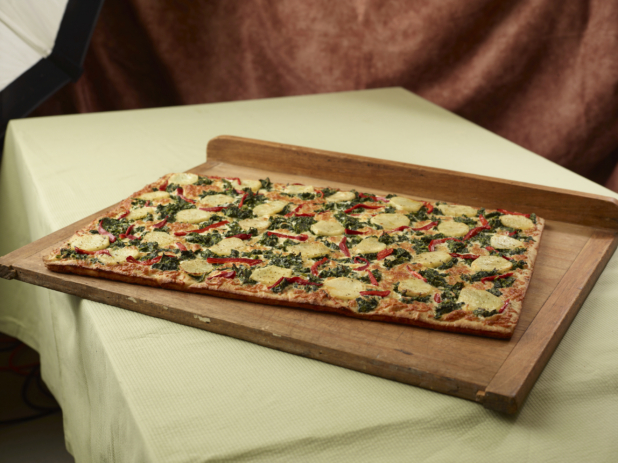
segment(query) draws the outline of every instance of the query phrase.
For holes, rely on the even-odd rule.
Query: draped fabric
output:
[[[314,0],[192,1],[106,0],[85,61],[85,72],[79,81],[64,88],[34,112],[35,116],[205,103],[396,86],[403,87],[569,169],[618,191],[618,1],[609,0],[570,0],[564,3],[551,0],[450,0],[432,1],[406,0]]]

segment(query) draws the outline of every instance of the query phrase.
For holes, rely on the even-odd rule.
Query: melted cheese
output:
[[[424,204],[418,201],[413,200],[408,198],[396,196],[390,199],[389,204],[393,206],[398,210],[409,212],[418,212]]]
[[[140,208],[130,211],[130,212],[126,217],[127,220],[137,220],[145,218],[148,214],[154,213],[156,209],[153,207],[142,207],[144,208]]]
[[[325,201],[331,203],[335,203],[347,201],[351,201],[355,198],[355,194],[352,192],[347,192],[339,191],[332,195],[325,198]]]
[[[195,258],[197,259],[181,261],[179,265],[180,269],[189,274],[195,275],[199,275],[212,272],[214,267],[205,260],[200,258]]]
[[[435,268],[445,263],[448,263],[452,258],[448,252],[442,251],[435,251],[429,252],[422,253],[416,256],[412,262],[417,263],[429,268]]]
[[[216,207],[221,206],[228,205],[234,202],[235,198],[228,195],[220,194],[213,195],[207,196],[199,200],[199,203],[207,207]]]
[[[251,277],[254,280],[265,285],[270,286],[277,282],[281,277],[292,277],[292,269],[277,267],[279,266],[267,266],[256,269],[252,272]]]
[[[469,228],[466,224],[458,222],[450,221],[443,221],[437,226],[438,231],[449,237],[460,237],[464,236],[469,232]]]
[[[475,272],[484,271],[489,271],[496,270],[499,272],[503,272],[511,269],[512,265],[509,261],[499,256],[482,256],[473,261],[471,265],[471,269]]]
[[[212,214],[211,212],[204,211],[197,209],[188,209],[179,211],[176,215],[176,222],[189,223],[194,224],[202,222],[208,219]]]
[[[110,249],[111,256],[103,255],[97,256],[97,259],[107,265],[120,264],[126,262],[127,258],[130,257],[137,258],[139,255],[139,251],[134,247],[126,247],[122,248],[118,248]]]
[[[412,279],[404,280],[400,282],[399,286],[399,290],[407,296],[425,296],[433,292],[434,288],[429,284],[419,279],[414,278]]]
[[[302,257],[311,259],[328,255],[331,251],[327,246],[320,242],[304,242],[291,248],[290,250],[295,253],[300,252]]]
[[[254,193],[259,191],[262,186],[261,182],[259,180],[245,179],[241,179],[240,189],[250,188]]]
[[[357,280],[343,277],[328,280],[324,282],[323,288],[328,292],[330,296],[341,299],[348,300],[355,299],[360,297],[360,292],[364,290],[364,284]]]
[[[345,231],[344,227],[340,223],[336,221],[320,221],[310,227],[311,231],[316,235],[321,236],[331,236],[342,235]]]
[[[238,223],[243,230],[249,230],[250,228],[254,228],[261,232],[265,230],[269,227],[271,223],[268,218],[258,218],[256,219],[248,219],[240,220]]]
[[[460,216],[475,217],[477,213],[477,209],[469,206],[459,205],[441,205],[437,207],[446,215],[449,216]]]
[[[371,222],[382,227],[387,230],[398,228],[402,226],[409,226],[410,222],[409,218],[402,214],[392,213],[382,213],[384,214],[379,214],[371,218]]]
[[[168,180],[168,184],[176,184],[180,186],[188,185],[197,182],[199,177],[195,174],[191,173],[174,173]]]
[[[69,244],[72,249],[77,247],[85,251],[93,252],[107,248],[110,244],[108,237],[98,234],[86,234],[79,236],[75,237],[71,240]]]
[[[217,244],[208,249],[217,255],[221,256],[225,256],[230,255],[232,250],[237,250],[245,247],[246,245],[244,241],[238,238],[228,238],[221,241]]]
[[[491,246],[497,249],[515,249],[520,247],[524,247],[523,242],[505,235],[498,235],[496,234],[491,236],[490,241]]]
[[[287,193],[292,194],[310,193],[314,193],[315,191],[313,186],[309,185],[288,185],[285,190]]]
[[[142,195],[138,196],[139,199],[154,201],[159,200],[166,199],[170,197],[170,194],[165,191],[150,191],[152,192],[143,193]]]
[[[526,230],[535,228],[535,224],[528,218],[523,216],[517,215],[504,215],[499,218],[502,224],[508,227],[516,229]]]
[[[386,245],[378,241],[377,237],[371,237],[365,239],[352,249],[353,254],[366,254],[377,253],[385,249],[386,249]]]
[[[458,302],[464,302],[463,310],[470,311],[477,309],[484,309],[489,311],[498,310],[502,307],[503,303],[502,299],[484,290],[480,290],[470,287],[466,287],[461,290]]]
[[[148,233],[143,236],[142,242],[157,242],[161,248],[165,248],[170,246],[178,240],[173,236],[167,233],[158,231],[153,231]]]
[[[283,201],[276,200],[261,204],[257,206],[252,210],[254,214],[259,217],[271,216],[276,214],[282,211],[288,203]]]

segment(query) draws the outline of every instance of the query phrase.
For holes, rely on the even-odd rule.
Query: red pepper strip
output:
[[[240,209],[243,206],[244,202],[244,201],[248,195],[246,192],[242,197],[238,206]]]
[[[126,211],[126,212],[122,214],[117,218],[121,219],[127,217],[129,215],[130,211]]]
[[[269,231],[267,234],[269,236],[276,236],[282,238],[286,238],[305,242],[308,238],[308,236],[303,234],[296,236],[292,235],[288,235]]]
[[[321,286],[322,284],[323,283],[312,282],[308,280],[304,279],[300,277],[284,277],[286,281],[302,285],[308,285]]]
[[[213,264],[236,263],[242,263],[247,264],[251,266],[259,264],[263,261],[259,259],[239,258],[206,258],[207,262]]]
[[[107,250],[102,250],[91,252],[93,251],[87,251],[77,247],[74,247],[75,251],[79,254],[95,255],[99,255],[104,254],[110,256],[111,256],[110,252]]]
[[[429,243],[428,250],[433,252],[435,249],[435,245],[443,243],[450,240],[455,241],[461,241],[461,240],[454,238],[445,238],[441,239],[433,240]]]
[[[242,240],[248,240],[252,238],[252,235],[250,234],[239,234],[235,235],[228,238],[238,238]]]
[[[317,190],[316,188],[316,196],[322,198],[324,197],[323,191],[321,190]]]
[[[131,232],[134,227],[135,224],[134,224],[129,227],[128,228],[124,234],[121,234],[119,235],[121,239],[127,238],[129,236],[134,236],[130,234],[132,233]]]
[[[304,186],[304,184],[300,183],[292,183],[292,185],[300,185]]]
[[[236,274],[236,272],[234,271],[225,271],[215,275],[208,278],[207,279],[209,280],[215,278],[225,278],[230,279],[235,278]]]
[[[394,249],[390,248],[392,249],[385,249],[377,253],[377,260],[382,260],[393,253],[394,251]]]
[[[102,227],[101,222],[99,222],[98,229],[99,234],[106,236],[109,238],[110,243],[114,243],[116,241],[116,237],[111,233],[107,231]]]
[[[495,248],[491,247],[492,246],[487,246],[486,249],[491,252],[496,251]]]
[[[451,256],[468,260],[474,260],[480,257],[481,256],[470,254],[466,254],[450,253]]]
[[[417,231],[421,231],[430,229],[439,224],[437,223],[439,222],[429,222],[431,223],[427,224],[424,226],[416,228],[412,228],[412,230]]]
[[[342,241],[339,243],[339,247],[346,257],[350,257],[351,256],[348,248],[347,247],[347,237],[343,237]]]
[[[177,242],[176,245],[181,251],[187,251],[187,250],[186,246],[182,243],[181,242]]]
[[[178,196],[184,200],[185,201],[194,204],[197,202],[184,196],[184,192],[183,188],[179,187],[178,187],[176,191],[177,195]]]
[[[311,274],[317,277],[318,275],[318,273],[317,268],[328,261],[329,259],[326,257],[325,257],[319,261],[315,262],[311,267]]]
[[[388,198],[376,196],[376,199],[383,202],[389,202],[389,199]]]
[[[149,207],[151,202],[149,199],[145,204],[144,207]]]
[[[374,206],[363,204],[358,204],[344,211],[347,214],[354,210],[358,208],[369,209],[376,209],[385,207],[382,205],[378,205]]]
[[[526,214],[514,212],[512,212],[502,209],[498,209],[497,211],[503,214],[510,215],[517,215],[524,216],[528,218],[530,217],[530,214]]]
[[[412,227],[406,226],[400,226],[400,227],[386,231],[384,232],[387,233],[392,233],[402,231],[410,228]]]
[[[371,270],[367,269],[366,271],[368,274],[369,279],[372,285],[377,286],[378,286],[378,282],[373,274],[372,274]]]
[[[345,229],[345,234],[350,235],[363,235],[369,233],[367,232],[363,232],[355,230],[347,229]]]
[[[511,236],[515,235],[517,232],[515,231],[511,232],[509,232],[508,235]]]
[[[159,229],[165,226],[169,217],[170,216],[166,216],[164,220],[158,223],[153,225],[153,228]]]
[[[303,204],[299,205],[292,211],[287,214],[285,214],[285,217],[290,217],[294,215],[298,210],[300,210],[303,205],[301,205]]]
[[[377,200],[376,196],[366,195],[362,193],[359,193],[359,197],[364,198],[368,198],[375,202],[377,202]]]
[[[159,191],[165,191],[168,185],[168,181],[167,179],[163,185],[159,187]]]
[[[297,217],[314,217],[315,215],[316,214],[306,213],[302,213],[300,214],[298,213],[293,214]]]
[[[174,233],[175,236],[184,236],[190,233],[201,233],[210,229],[217,228],[229,223],[229,221],[221,221],[201,229],[185,231],[177,232]]]
[[[362,291],[361,290],[360,295],[365,296],[374,296],[385,297],[389,295],[391,291]]]
[[[417,272],[413,270],[412,269],[410,266],[407,266],[407,268],[413,276],[425,282],[427,282],[427,279],[425,278]]]
[[[513,259],[512,257],[502,256],[500,256],[509,261],[512,261]]]
[[[439,293],[435,293],[434,297],[434,301],[437,303],[441,303],[442,301],[441,297]]]
[[[479,227],[476,227],[472,229],[464,236],[463,240],[468,240],[475,236],[481,231],[487,228],[483,226]]]
[[[224,209],[228,207],[229,206],[220,206],[216,207],[211,207],[199,208],[199,210],[201,210],[209,212],[219,212]]]
[[[482,214],[481,216],[480,214],[479,219],[481,223],[481,226],[488,229],[491,228],[489,225],[488,221],[486,219]]]
[[[510,302],[510,300],[506,300],[501,309],[499,309],[498,313],[503,313],[507,308]]]
[[[423,202],[427,210],[427,213],[429,213],[433,212],[434,206],[427,202]]]
[[[356,271],[363,271],[367,269],[370,264],[370,263],[367,259],[360,257],[355,257],[354,260],[355,263],[365,262],[367,264],[366,265],[353,269]]]
[[[511,272],[512,273],[507,273],[502,275],[485,277],[481,279],[482,284],[483,283],[487,281],[492,281],[497,279],[501,279],[505,278],[510,277],[514,274]]]
[[[141,240],[142,238],[143,237],[138,237],[134,235],[126,235],[126,239],[127,238],[130,240],[134,240],[138,239]]]
[[[128,262],[135,264],[150,266],[151,265],[159,262],[162,258],[162,256],[158,256],[153,258],[146,261],[139,261],[132,256],[128,256],[126,260]]]

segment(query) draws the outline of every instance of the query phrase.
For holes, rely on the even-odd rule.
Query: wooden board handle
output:
[[[514,181],[367,157],[251,139],[223,135],[210,140],[207,147],[207,160],[296,175],[314,176],[317,168],[322,179],[362,185],[371,188],[428,198],[495,209],[500,208],[527,213],[533,212],[546,219],[554,220],[602,228],[618,229],[618,200],[608,197]]]

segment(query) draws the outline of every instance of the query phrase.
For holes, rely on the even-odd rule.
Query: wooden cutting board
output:
[[[19,280],[179,323],[253,342],[257,344],[478,402],[490,409],[510,413],[518,411],[618,244],[618,202],[611,198],[389,161],[233,137],[222,136],[209,141],[206,162],[190,171],[198,174],[252,178],[270,177],[272,181],[368,190],[377,194],[398,193],[429,200],[443,200],[484,207],[534,212],[547,220],[533,276],[524,303],[521,317],[512,340],[506,341],[354,319],[335,315],[172,291],[84,277],[49,272],[42,263],[42,256],[102,213],[93,215],[0,258],[0,277]]]

